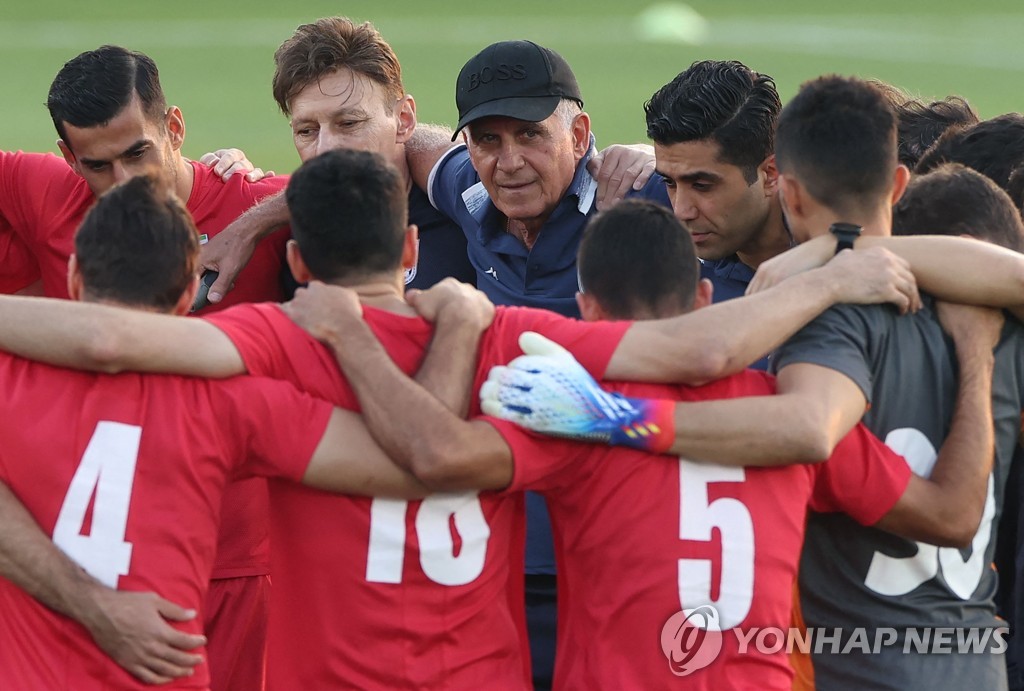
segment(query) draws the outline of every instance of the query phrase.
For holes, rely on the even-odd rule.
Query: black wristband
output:
[[[862,234],[862,227],[857,225],[841,222],[831,224],[829,231],[836,237],[837,241],[836,254],[846,249],[853,249],[855,240]]]

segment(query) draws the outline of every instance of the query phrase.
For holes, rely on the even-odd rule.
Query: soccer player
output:
[[[148,56],[116,46],[105,46],[76,56],[62,67],[51,85],[47,102],[65,161],[54,155],[0,151],[0,228],[9,227],[26,251],[20,262],[3,265],[3,276],[40,271],[44,295],[67,298],[67,262],[72,251],[74,231],[95,199],[114,184],[143,173],[154,175],[186,204],[205,241],[262,198],[283,188],[287,178],[268,178],[255,183],[238,174],[223,182],[210,168],[181,156],[186,126],[180,109],[166,102],[155,63]],[[227,493],[222,539],[208,606],[204,610],[216,690],[260,685],[269,581],[268,529],[265,481],[254,478],[234,483]],[[284,297],[280,282],[287,234],[278,234],[261,243],[245,272],[239,276],[231,299],[214,309],[241,302],[279,300]]]
[[[67,261],[73,246],[73,234],[96,197],[117,183],[141,173],[157,174],[185,203],[206,241],[250,206],[286,185],[286,178],[269,177],[254,184],[237,174],[222,182],[209,168],[180,155],[186,129],[180,109],[167,105],[156,65],[148,56],[116,46],[105,46],[83,53],[64,64],[51,85],[46,104],[59,137],[58,145],[66,161],[52,155],[20,152],[0,152],[0,216],[38,263],[46,296],[67,297]],[[235,302],[282,299],[278,276],[283,263],[285,234],[261,246],[252,268],[241,278]]]
[[[201,610],[214,561],[222,493],[233,476],[257,473],[340,491],[395,492],[397,496],[422,495],[422,487],[387,461],[361,431],[344,426],[359,419],[280,383],[251,377],[220,381],[140,374],[96,375],[55,368],[0,354],[0,372],[7,388],[0,410],[5,423],[0,431],[0,483],[10,488],[60,549],[100,583],[126,591],[153,591],[193,611]],[[161,313],[186,314],[197,288],[198,234],[185,208],[146,177],[137,177],[107,193],[87,215],[78,233],[68,281],[72,297]],[[133,668],[142,681],[133,679],[92,644],[84,628],[41,606],[5,579],[0,581],[0,687],[28,691],[148,688],[143,682],[167,681],[178,664],[194,664],[190,656],[150,662],[150,668]],[[176,688],[209,689],[209,668],[204,663],[171,684]],[[190,618],[180,626],[184,633],[201,634],[202,622]],[[70,573],[52,548],[43,556]]]
[[[927,688],[981,684],[988,688],[1006,687],[1006,669],[995,640],[985,634],[999,627],[992,598],[997,577],[990,567],[995,540],[994,518],[999,514],[1009,464],[1018,440],[1024,385],[1019,378],[1022,329],[1011,319],[997,348],[993,408],[996,431],[996,463],[987,483],[978,489],[986,508],[968,550],[937,549],[859,526],[835,513],[811,514],[800,571],[800,589],[804,620],[812,628],[842,629],[848,637],[859,627],[894,627],[900,635],[894,645],[872,655],[814,653],[814,679],[824,687],[851,684],[859,688]],[[788,342],[778,353],[780,406],[786,406],[790,421],[808,418],[829,437],[843,433],[863,417],[868,428],[906,455],[916,474],[937,477],[936,451],[945,437],[953,407],[954,370],[930,298],[923,310],[903,318],[885,311],[843,306],[829,311]],[[776,137],[784,207],[795,238],[817,238],[763,265],[761,270],[814,265],[813,259],[833,255],[849,243],[859,247],[881,243],[893,248],[919,238],[883,238],[889,233],[893,203],[905,187],[909,175],[896,159],[896,117],[878,89],[859,80],[828,77],[807,83],[782,112]],[[946,252],[932,266],[934,275],[920,282],[934,287],[994,274],[1019,295],[1016,302],[1000,303],[1019,307],[1020,254],[995,248],[989,261],[977,263],[941,239],[932,241]],[[732,409],[693,433],[706,437],[721,434],[738,450],[802,432],[772,416],[756,419]],[[909,645],[908,628],[949,628],[959,640],[975,633],[979,638],[970,655],[947,655],[940,647]]]
[[[274,593],[270,619],[268,681],[272,689],[348,685],[398,688],[483,685],[520,688],[528,684],[521,648],[519,558],[513,556],[523,522],[519,500],[470,491],[410,503],[337,497],[272,481]],[[907,308],[913,289],[905,267],[883,255],[881,266],[863,256],[849,256],[756,298],[737,301],[669,320],[640,323],[582,323],[543,310],[499,309],[480,346],[478,364],[470,357],[450,362],[470,369],[482,383],[490,366],[519,355],[518,336],[526,328],[539,331],[568,346],[597,374],[636,379],[658,371],[678,380],[705,381],[754,360],[833,301],[891,300]],[[220,376],[248,373],[287,379],[310,393],[339,404],[355,400],[329,351],[292,323],[277,305],[239,305],[210,320],[185,319],[61,301],[8,297],[0,301],[0,317],[8,327],[0,335],[3,346],[58,363]],[[338,150],[308,161],[295,173],[287,191],[295,242],[289,246],[289,261],[297,279],[318,278],[354,288],[361,296],[368,320],[404,369],[412,371],[420,361],[434,330],[404,302],[404,269],[415,261],[414,230],[406,226],[406,192],[399,174],[368,152]],[[872,270],[872,282],[845,279]],[[440,385],[466,381],[451,374]]]
[[[498,421],[463,423],[394,368],[360,318],[354,297],[315,308],[313,332],[330,343],[358,395],[369,426],[394,457],[409,459],[412,469],[448,468],[450,488],[478,487],[509,491],[534,488],[544,492],[550,505],[558,550],[562,604],[555,683],[558,688],[674,688],[678,683],[656,642],[663,626],[676,611],[716,605],[720,630],[726,632],[718,659],[686,680],[694,688],[789,688],[792,676],[784,653],[742,652],[732,628],[787,627],[806,509],[845,511],[859,522],[946,544],[964,544],[979,524],[983,502],[976,489],[986,481],[992,458],[991,397],[992,346],[998,338],[1000,318],[959,323],[953,329],[962,379],[950,440],[940,453],[943,476],[930,481],[912,476],[909,467],[863,428],[853,431],[825,464],[747,469],[699,464],[685,458],[674,461],[642,451],[665,434],[656,431],[637,443],[640,451],[614,450],[537,438]],[[624,202],[592,221],[580,250],[581,311],[590,318],[667,317],[707,303],[710,297],[699,282],[693,242],[669,211],[649,204]],[[626,394],[661,392],[665,397],[691,401],[773,393],[771,378],[750,370],[701,387],[620,386]],[[291,310],[307,325],[304,294]],[[643,422],[660,422],[656,411]]]

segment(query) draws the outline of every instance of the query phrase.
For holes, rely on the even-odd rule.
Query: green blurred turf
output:
[[[287,125],[270,96],[273,50],[300,23],[338,12],[373,21],[395,48],[403,65],[406,87],[416,97],[421,121],[454,122],[453,80],[464,61],[487,43],[508,38],[529,38],[560,51],[575,69],[600,143],[645,140],[641,102],[695,59],[736,59],[775,77],[784,100],[806,79],[829,72],[881,78],[927,98],[956,93],[966,96],[985,117],[1022,108],[1015,86],[1024,74],[1024,6],[1017,2],[954,3],[950,0],[862,0],[854,4],[803,0],[756,2],[695,0],[689,4],[708,20],[708,38],[701,46],[643,41],[636,32],[636,17],[650,2],[523,0],[515,4],[442,1],[402,2],[303,2],[299,11],[290,3],[250,0],[244,3],[186,0],[171,4],[121,0],[94,2],[8,0],[0,11],[0,79],[5,97],[0,110],[0,149],[54,150],[55,135],[43,105],[50,80],[66,59],[104,43],[117,43],[149,53],[158,63],[169,100],[183,108],[188,128],[185,150],[190,157],[220,146],[243,147],[258,164],[285,173],[297,164]]]

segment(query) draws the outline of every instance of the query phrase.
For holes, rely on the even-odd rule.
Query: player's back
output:
[[[555,685],[565,689],[611,688],[634,689],[676,688],[682,682],[695,689],[787,689],[792,681],[783,643],[781,652],[741,644],[741,636],[771,627],[784,633],[790,622],[792,592],[808,506],[847,510],[868,524],[876,521],[901,495],[908,475],[904,462],[876,444],[860,426],[844,440],[828,463],[764,468],[725,467],[620,448],[582,445],[516,432],[508,423],[496,422],[513,448],[515,467],[513,489],[541,489],[549,501],[559,562],[562,604]],[[693,665],[685,681],[674,675],[666,655],[673,651],[677,662],[686,656],[685,641],[663,636],[663,627],[675,613],[708,605],[714,606],[723,635],[721,654],[704,665]],[[628,395],[691,401],[774,394],[774,381],[765,373],[749,371],[698,388],[632,384],[614,385]],[[869,502],[865,496],[865,487],[875,491]]]
[[[437,494],[420,501],[342,497],[271,482],[273,564],[275,583],[269,640],[268,676],[270,689],[340,687],[407,688],[522,688],[529,683],[522,653],[522,497],[485,492]],[[331,352],[295,325],[274,305],[241,306],[212,316],[209,320],[229,334],[251,373],[285,379],[301,389],[346,408],[357,409],[357,403]],[[582,362],[601,375],[628,324],[586,324],[541,310],[501,309],[480,342],[474,393],[492,367],[521,354],[517,340],[523,330],[536,329],[576,351]],[[411,375],[419,368],[434,329],[424,320],[364,307],[365,319],[401,369]],[[470,412],[480,409],[474,395]]]
[[[953,688],[973,684],[981,688],[1000,688],[1006,684],[1003,657],[993,652],[992,628],[999,626],[993,601],[997,580],[991,565],[1003,490],[1019,431],[1021,405],[1024,400],[1024,329],[1010,320],[997,350],[993,390],[993,411],[996,433],[996,456],[981,524],[970,548],[963,550],[926,545],[857,525],[838,514],[814,514],[810,517],[800,576],[802,616],[809,627],[840,627],[848,637],[856,627],[891,627],[897,631],[897,642],[870,655],[814,655],[815,677],[824,688],[846,683],[883,688]],[[906,459],[915,473],[928,477],[948,431],[956,400],[957,382],[954,348],[942,331],[929,298],[922,311],[901,317],[888,307],[841,306],[823,314],[779,350],[778,365],[807,361],[841,371],[861,387],[871,404],[863,423]],[[936,627],[974,627],[983,640],[969,655],[957,655],[961,645],[932,647],[930,631]],[[922,647],[916,646],[908,631],[930,636]],[[933,650],[938,654],[916,654]]]
[[[517,500],[472,492],[433,495],[421,501],[339,496],[271,481],[273,598],[269,638],[268,687],[273,689],[342,687],[381,688],[522,688],[526,684],[517,623],[508,604],[508,570],[519,509]],[[251,373],[280,378],[342,407],[358,410],[357,401],[339,369],[332,353],[294,324],[274,305],[240,306],[210,319],[231,336]],[[422,361],[433,330],[427,321],[367,308],[368,323],[401,369],[413,375]]]
[[[270,458],[292,476],[301,476],[316,444],[326,422],[328,407],[292,393],[279,382],[260,382],[246,378],[217,382],[168,376],[127,374],[99,375],[69,371],[0,354],[0,378],[6,390],[0,408],[0,479],[12,489],[58,546],[103,583],[122,590],[151,591],[186,608],[201,612],[214,557],[222,491],[230,476],[249,458],[245,471],[268,472]],[[9,583],[0,580],[0,688],[26,690],[144,689],[91,642],[83,627],[48,610]],[[264,429],[274,407],[289,400],[296,416],[287,432],[269,432]],[[206,688],[210,682],[207,667],[202,663],[191,677],[171,684],[176,688]],[[202,616],[180,626],[184,630],[200,634]],[[310,427],[303,429],[302,419],[310,418]]]

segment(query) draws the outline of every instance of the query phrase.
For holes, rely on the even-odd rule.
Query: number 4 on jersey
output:
[[[128,573],[132,554],[132,544],[125,541],[128,513],[142,431],[141,427],[101,420],[97,425],[72,480],[61,507],[53,532],[53,542],[91,575],[109,587],[116,588],[119,577]],[[93,506],[91,528],[88,534],[82,534],[90,502]]]

